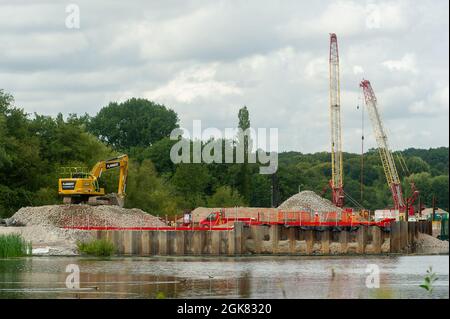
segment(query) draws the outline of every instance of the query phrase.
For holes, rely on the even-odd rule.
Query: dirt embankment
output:
[[[59,255],[74,255],[78,253],[76,242],[80,240],[83,241],[93,238],[92,232],[88,231],[73,229],[67,229],[63,227],[93,227],[97,226],[120,227],[160,227],[165,226],[165,223],[156,217],[145,212],[139,209],[129,209],[104,205],[100,206],[78,205],[47,205],[49,206],[31,207],[23,207],[12,216],[8,221],[9,224],[25,225],[18,227],[0,227],[0,234],[17,233],[22,235],[25,240],[32,242],[34,254]]]

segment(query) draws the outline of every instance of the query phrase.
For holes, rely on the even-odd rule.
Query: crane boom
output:
[[[404,211],[406,207],[404,202],[401,184],[395,163],[393,155],[390,149],[387,136],[380,115],[377,105],[377,99],[370,83],[368,80],[364,80],[360,83],[360,87],[363,89],[365,101],[372,124],[374,134],[376,139],[381,160],[387,181],[391,191],[394,203],[394,208],[400,211]]]
[[[330,186],[332,190],[332,200],[335,205],[339,207],[343,207],[344,203],[343,178],[343,162],[342,147],[341,130],[340,107],[340,91],[339,68],[339,59],[337,39],[336,34],[332,33],[330,37],[329,68],[329,78],[330,109],[331,145],[332,177],[330,181]]]

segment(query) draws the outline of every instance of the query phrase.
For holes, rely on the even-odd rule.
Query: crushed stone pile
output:
[[[331,212],[335,212],[339,213],[342,212],[342,209],[336,206],[330,201],[318,195],[312,191],[305,190],[292,196],[282,203],[277,209],[286,210],[305,211],[322,213]]]
[[[91,227],[95,226],[106,227],[161,227],[166,225],[162,220],[139,209],[128,209],[117,206],[102,205],[98,206],[82,205],[47,205],[49,206],[31,207],[24,207],[20,209],[10,218],[14,221],[28,226],[42,226],[65,227]]]
[[[26,241],[31,241],[33,248],[33,254],[56,255],[78,255],[77,242],[95,239],[95,233],[87,230],[71,229],[63,228],[66,227],[93,227],[97,226],[118,227],[162,227],[167,225],[162,220],[139,209],[128,209],[117,206],[113,206],[103,205],[99,206],[79,205],[47,205],[49,206],[31,207],[24,207],[18,210],[12,217],[8,219],[7,224],[16,227],[0,227],[0,234],[17,233],[23,236]]]
[[[448,254],[449,252],[449,243],[448,241],[438,240],[440,239],[434,237],[427,234],[419,233],[418,242],[417,240],[416,246],[416,250],[418,253],[437,254]]]
[[[278,210],[274,208],[249,207],[228,207],[222,208],[218,207],[214,208],[202,207],[198,207],[191,212],[192,216],[194,222],[198,222],[203,219],[207,217],[210,213],[214,212],[218,212],[222,210],[225,211],[225,216],[229,217],[250,218],[257,218],[259,215],[261,219],[264,216],[275,216]],[[180,221],[184,220],[181,217],[179,220]]]

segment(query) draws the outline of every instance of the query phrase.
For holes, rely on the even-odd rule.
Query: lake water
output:
[[[171,298],[431,298],[449,298],[449,256],[353,257],[256,257],[224,258],[182,257],[116,258],[104,259],[81,257],[36,257],[12,259],[0,259],[0,298],[154,298],[158,297]],[[66,289],[66,267],[70,264],[77,265],[80,271],[80,290]],[[427,270],[431,265],[438,276],[432,295],[418,286],[423,282]],[[368,275],[379,269],[379,288],[368,288],[365,283]]]

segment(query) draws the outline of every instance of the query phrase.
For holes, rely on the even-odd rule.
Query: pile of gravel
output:
[[[416,243],[416,252],[418,253],[431,254],[448,254],[449,252],[449,242],[447,241],[440,240],[427,234],[419,233],[418,241]]]
[[[283,210],[300,211],[315,212],[322,213],[331,212],[335,212],[339,213],[342,212],[342,209],[332,204],[332,202],[326,199],[321,197],[312,191],[303,191],[292,196],[282,203],[277,209]]]
[[[117,206],[102,205],[98,206],[82,205],[47,205],[49,206],[31,207],[23,207],[12,216],[11,220],[18,223],[29,226],[71,227],[91,227],[95,226],[108,227],[162,227],[167,225],[162,220],[139,209],[128,209]]]

